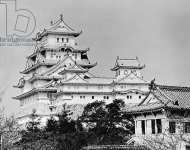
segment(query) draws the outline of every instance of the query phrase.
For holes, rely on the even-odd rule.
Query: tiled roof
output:
[[[53,34],[57,33],[55,34],[65,35],[69,35],[77,37],[78,36],[82,33],[82,31],[78,32],[73,29],[64,22],[63,17],[64,16],[60,15],[60,19],[54,23],[52,22],[51,21],[51,26],[46,29],[45,29],[40,33],[38,33],[36,38],[35,39],[35,40],[39,40],[45,35],[49,34]]]
[[[78,85],[76,84],[83,84],[87,85],[85,84],[89,85],[91,84],[95,85],[93,84],[105,85],[112,84],[113,82],[113,78],[97,77],[89,77],[89,75],[87,79],[86,76],[86,74],[77,74],[71,78],[64,81],[65,80],[60,81],[64,84],[71,83]],[[82,79],[77,81],[79,82],[76,82],[76,77],[80,78]]]
[[[161,85],[160,87],[159,85],[159,89],[162,93],[160,94],[165,94],[161,97],[167,97],[170,101],[171,102],[169,103],[167,104],[173,106],[170,103],[174,103],[173,104],[176,106],[174,107],[178,106],[182,108],[190,108],[190,87],[185,87],[169,86],[165,86]],[[177,105],[174,104],[179,104]]]
[[[51,92],[55,92],[58,90],[55,88],[33,88],[33,89],[29,91],[15,97],[12,98],[18,100],[19,100],[25,97],[27,97],[34,94],[34,93],[41,92],[48,92],[46,91]]]
[[[145,67],[143,64],[142,66],[138,58],[136,57],[137,58],[126,59],[122,59],[118,57],[117,56],[116,62],[114,68],[110,69],[113,71],[118,70],[116,69],[121,68],[136,69],[141,69]]]
[[[126,108],[126,111],[130,113],[136,113],[150,111],[154,111],[163,108],[183,109],[190,109],[190,87],[169,86],[162,85],[156,85],[156,87],[155,89],[150,91],[148,94],[142,101],[137,107],[137,105],[132,107]],[[157,100],[149,103],[144,103],[148,100],[150,101],[153,99]]]
[[[19,73],[26,74],[32,70],[33,70],[41,66],[52,66],[56,64],[57,63],[57,59],[56,61],[52,60],[46,60],[42,62],[37,62],[37,63],[29,67],[28,67],[24,70]]]

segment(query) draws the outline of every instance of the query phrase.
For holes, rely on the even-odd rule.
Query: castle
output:
[[[88,103],[98,100],[102,100],[109,104],[114,99],[123,99],[127,105],[139,104],[146,95],[148,91],[148,82],[144,80],[141,71],[145,66],[140,63],[138,58],[124,59],[117,57],[115,64],[111,70],[115,72],[115,76],[113,78],[107,77],[101,77],[90,73],[90,69],[96,66],[98,64],[90,61],[87,54],[90,49],[88,48],[80,48],[76,42],[76,38],[83,32],[74,30],[64,22],[62,14],[57,22],[51,22],[50,27],[42,31],[37,33],[34,39],[36,43],[35,48],[33,53],[27,57],[26,68],[21,73],[23,76],[15,87],[20,89],[20,94],[13,98],[20,101],[20,110],[17,116],[18,119],[21,124],[27,122],[31,113],[35,109],[37,113],[41,118],[44,123],[50,115],[55,114],[62,109],[62,105],[66,103],[69,108],[77,112],[75,118],[82,110],[82,106]]]

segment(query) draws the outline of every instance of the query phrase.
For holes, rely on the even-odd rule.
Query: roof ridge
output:
[[[182,86],[168,85],[156,85],[161,88],[175,89],[177,90],[178,89],[189,89],[190,91],[190,87],[186,86]]]

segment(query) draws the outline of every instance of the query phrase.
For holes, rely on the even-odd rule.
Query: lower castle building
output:
[[[180,150],[190,150],[190,142],[189,144],[190,138],[190,87],[168,86],[162,85],[158,85],[153,82],[151,82],[149,91],[146,97],[138,104],[130,107],[126,107],[126,113],[132,115],[134,119],[135,125],[135,133],[132,137],[128,142],[128,144],[134,143],[138,145],[145,145],[151,149],[157,149]]]
[[[76,42],[76,38],[83,32],[74,30],[64,22],[62,14],[59,20],[53,22],[52,20],[50,27],[36,34],[35,41],[36,43],[34,52],[27,57],[26,68],[21,72],[22,76],[15,87],[20,89],[20,94],[19,94],[13,98],[20,101],[20,110],[17,117],[22,125],[27,122],[31,113],[35,109],[37,114],[42,118],[42,122],[46,122],[50,115],[58,113],[62,109],[62,105],[66,103],[68,107],[74,111],[75,117],[82,111],[85,104],[98,100],[102,100],[108,103],[115,99],[123,99],[127,105],[131,105],[138,104],[145,96],[149,90],[148,87],[148,82],[144,80],[141,71],[145,66],[140,63],[138,58],[127,59],[117,57],[115,64],[111,70],[114,72],[114,77],[110,77],[98,76],[90,73],[90,69],[96,66],[98,64],[90,61],[87,54],[90,49],[88,48],[80,48]]]

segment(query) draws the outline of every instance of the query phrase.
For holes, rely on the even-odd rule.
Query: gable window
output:
[[[158,133],[162,133],[162,124],[161,119],[156,119],[157,132]]]
[[[169,132],[171,133],[175,133],[176,131],[176,123],[172,121],[173,122],[169,122]]]
[[[145,120],[142,120],[141,123],[142,134],[145,134]]]
[[[184,132],[186,133],[190,133],[190,122],[185,122],[184,125]]]
[[[152,134],[155,134],[155,120],[151,120],[151,122]]]
[[[81,53],[81,59],[88,59],[87,54],[85,53]]]

